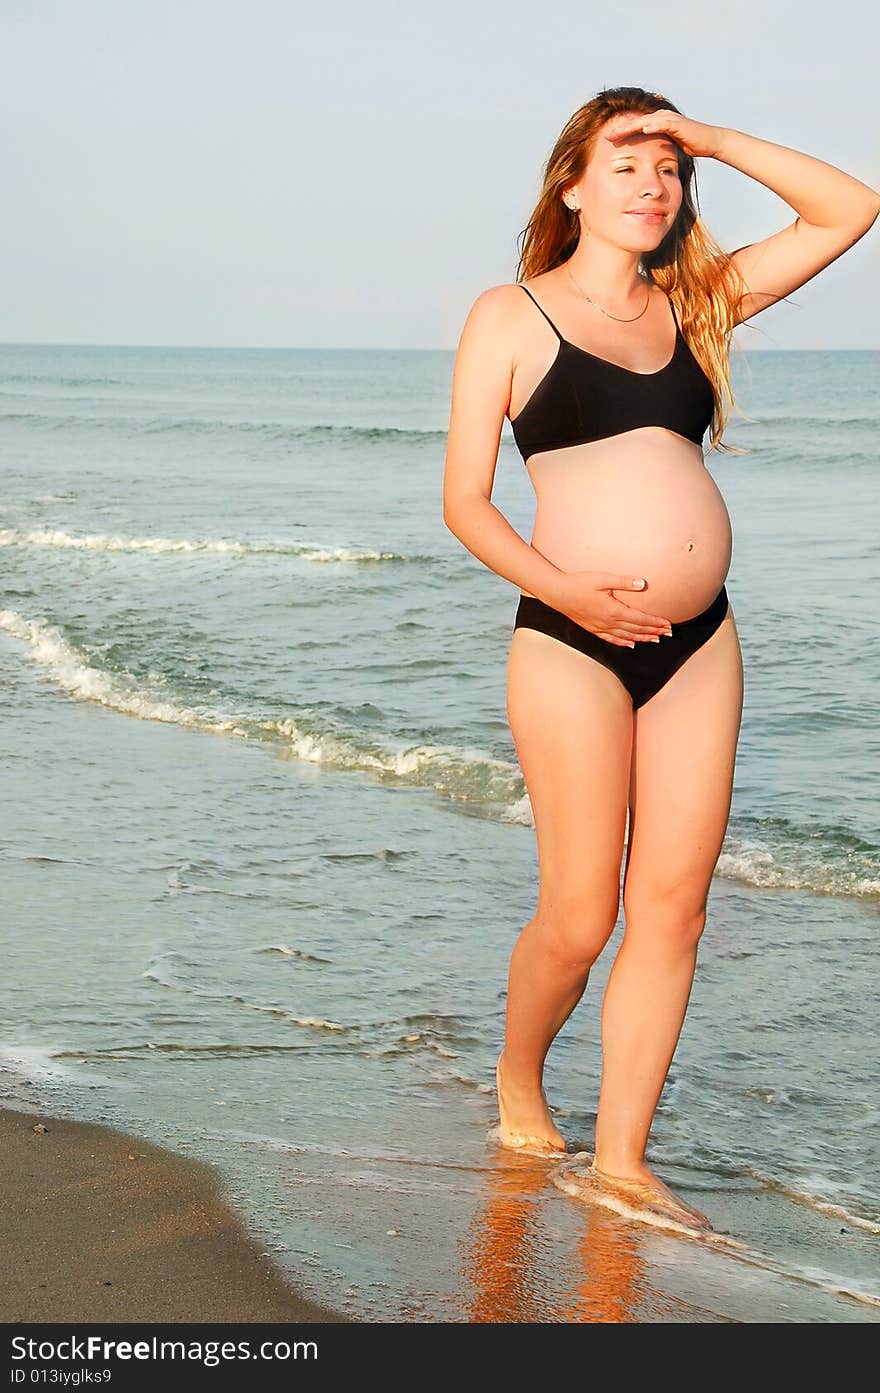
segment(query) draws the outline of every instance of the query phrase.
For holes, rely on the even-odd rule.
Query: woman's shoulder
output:
[[[525,318],[523,311],[528,302],[527,298],[522,291],[536,291],[539,296],[546,276],[542,275],[527,280],[496,284],[485,289],[476,298],[472,307],[472,313],[476,312],[480,317],[498,322],[505,321],[511,325]]]
[[[467,318],[470,324],[477,324],[490,331],[512,328],[516,323],[521,304],[528,303],[518,282],[492,285],[481,291],[472,302]]]

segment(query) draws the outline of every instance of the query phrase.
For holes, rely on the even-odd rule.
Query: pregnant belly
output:
[[[530,545],[564,571],[596,570],[644,577],[648,585],[641,591],[613,591],[617,599],[679,623],[705,610],[718,593],[728,573],[732,551],[730,519],[722,495],[705,465],[699,446],[652,427],[649,440],[640,432],[531,457],[529,468],[538,500]]]

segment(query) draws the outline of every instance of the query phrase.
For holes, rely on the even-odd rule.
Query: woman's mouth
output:
[[[625,215],[636,217],[650,224],[658,224],[664,221],[665,215],[661,213],[633,212],[629,212]]]

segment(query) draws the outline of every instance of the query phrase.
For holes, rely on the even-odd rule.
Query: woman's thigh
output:
[[[657,694],[635,712],[630,785],[630,825],[624,886],[625,913],[649,920],[666,906],[678,917],[697,916],[705,909],[712,876],[721,849],[730,811],[735,760],[743,703],[743,664],[732,608],[712,637],[692,655]]]
[[[594,659],[542,632],[522,627],[513,631],[508,661],[506,713],[534,815],[539,866],[538,916],[580,906],[611,918],[609,934],[617,915],[629,786],[633,720],[632,701],[615,674]]]

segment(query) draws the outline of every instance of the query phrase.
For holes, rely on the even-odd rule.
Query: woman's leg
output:
[[[601,1172],[633,1180],[655,1182],[667,1197],[673,1198],[646,1166],[644,1158],[651,1123],[680,1034],[692,985],[698,943],[705,924],[709,887],[727,827],[743,698],[742,658],[732,609],[718,630],[650,701],[634,713],[630,834],[624,882],[625,934],[607,983],[602,1016],[603,1064],[597,1120],[595,1165]]]
[[[542,1139],[561,1150],[565,1145],[549,1114],[542,1092],[543,1065],[551,1043],[583,994],[591,967],[613,930],[618,915],[620,875],[625,830],[633,724],[632,701],[617,676],[595,660],[543,632],[521,627],[512,634],[508,667],[507,716],[534,815],[539,863],[539,889],[536,913],[522,931],[513,952],[509,972],[505,1043],[498,1070],[501,1140],[514,1145],[516,1136]]]

